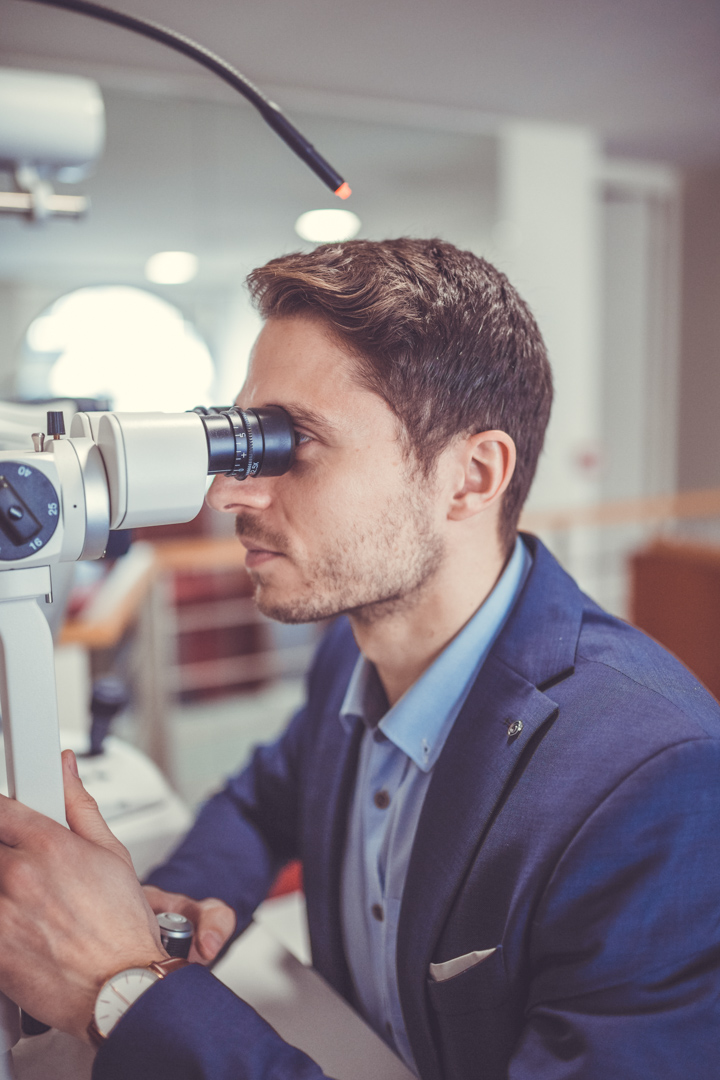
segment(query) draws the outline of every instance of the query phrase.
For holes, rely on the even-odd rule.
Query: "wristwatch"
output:
[[[87,1030],[92,1042],[98,1047],[103,1044],[119,1020],[136,1000],[155,983],[169,974],[187,965],[190,961],[179,957],[173,957],[165,960],[153,962],[145,967],[134,967],[120,971],[105,982],[101,988],[96,999],[93,1016]]]

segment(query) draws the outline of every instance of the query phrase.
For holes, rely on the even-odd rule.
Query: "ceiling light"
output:
[[[198,259],[195,254],[183,251],[166,251],[156,253],[148,259],[145,268],[145,276],[149,281],[159,284],[183,284],[189,282],[196,276],[198,267]]]
[[[317,243],[343,241],[348,240],[355,236],[361,227],[361,222],[357,215],[351,211],[342,209],[320,209],[302,213],[295,223],[295,230],[302,239]]]

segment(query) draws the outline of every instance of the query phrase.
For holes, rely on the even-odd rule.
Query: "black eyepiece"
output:
[[[275,476],[284,474],[292,465],[295,446],[295,431],[289,414],[278,405],[257,409],[242,410],[235,407],[197,408],[193,410],[199,415],[205,428],[208,447],[208,475],[223,473],[242,481],[249,476]]]

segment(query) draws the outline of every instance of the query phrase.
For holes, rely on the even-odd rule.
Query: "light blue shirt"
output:
[[[341,720],[348,729],[359,716],[367,726],[362,738],[354,795],[348,825],[341,886],[342,923],[346,955],[360,1007],[367,1021],[400,1055],[412,1071],[418,1073],[409,1044],[399,998],[396,958],[398,918],[408,864],[420,813],[434,767],[457,716],[530,571],[531,557],[519,537],[510,560],[490,596],[441,654],[391,709],[373,664],[361,656],[356,663],[341,709]]]

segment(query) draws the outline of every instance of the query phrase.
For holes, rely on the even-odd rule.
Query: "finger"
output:
[[[85,789],[79,776],[75,755],[70,749],[62,753],[63,778],[65,797],[66,818],[71,831],[87,840],[111,851],[119,856],[132,867],[132,860],[127,850],[115,837],[100,814],[96,801]]]
[[[143,889],[151,908],[156,915],[165,912],[175,912],[183,915],[192,922],[195,928],[199,923],[203,901],[198,901],[183,894],[167,892],[156,887],[145,885]]]
[[[14,800],[0,794],[0,846],[9,847],[15,847],[20,843],[24,830],[22,826],[26,824],[22,810],[28,809]],[[18,807],[22,808],[19,815],[17,811]]]
[[[179,895],[166,892],[155,886],[149,885],[143,885],[143,890],[150,906],[152,910],[156,915],[168,911],[180,911],[177,907],[172,906],[173,902],[185,899]]]
[[[200,903],[200,913],[193,942],[194,949],[199,960],[204,963],[212,962],[236,929],[236,913],[223,902],[217,899],[209,898]]]

